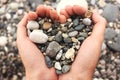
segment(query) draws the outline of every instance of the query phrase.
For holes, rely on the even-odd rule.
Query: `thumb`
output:
[[[95,25],[94,24],[93,30],[91,36],[95,38],[95,39],[102,40],[104,39],[104,34],[107,23],[105,18],[104,18],[97,13],[97,11],[93,11],[92,19]]]

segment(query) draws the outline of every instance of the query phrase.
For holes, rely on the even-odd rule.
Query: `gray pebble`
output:
[[[38,22],[34,21],[29,21],[27,25],[27,29],[34,30],[34,29],[38,29],[39,27],[39,26]]]
[[[109,22],[115,21],[117,19],[119,12],[119,7],[115,5],[111,4],[107,4],[104,9],[103,14],[103,15],[107,20]]]
[[[74,37],[78,35],[78,31],[72,31],[71,33],[70,31],[68,35],[71,37]]]
[[[76,25],[75,30],[81,31],[79,30],[82,30],[85,26],[81,24],[77,26]]]
[[[55,40],[58,42],[61,42],[63,39],[62,34],[58,34],[55,36]]]
[[[62,72],[65,73],[66,73],[70,70],[70,66],[68,65],[64,65],[62,68]]]
[[[88,34],[83,32],[80,32],[79,35],[81,37],[88,37]]]
[[[60,50],[56,56],[56,60],[58,60],[62,57],[63,51],[64,50]]]
[[[84,18],[83,20],[83,24],[88,26],[91,25],[92,21],[88,18]]]
[[[78,37],[79,42],[80,41],[82,41],[86,38],[84,37]]]
[[[71,43],[72,41],[72,39],[68,37],[69,38],[64,38],[64,42],[67,43]]]
[[[45,56],[45,61],[48,68],[49,68],[53,67],[53,63],[51,59],[47,56]]]
[[[48,46],[46,51],[46,55],[48,55],[50,57],[54,58],[59,50],[61,49],[61,46],[59,45],[60,44],[55,41],[51,41],[53,42],[50,42]]]
[[[73,26],[77,26],[79,23],[79,19],[77,18],[78,19],[74,19],[73,22]]]

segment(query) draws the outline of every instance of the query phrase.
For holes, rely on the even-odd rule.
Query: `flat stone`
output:
[[[52,27],[52,23],[48,22],[45,22],[43,25],[43,29],[47,30]]]
[[[49,58],[51,57],[45,56],[45,61],[48,68],[49,68],[53,67],[53,63],[51,59]]]
[[[62,57],[63,51],[64,50],[60,50],[56,56],[56,60],[58,60]]]
[[[46,51],[46,55],[48,55],[50,57],[54,58],[59,50],[61,49],[61,46],[59,45],[60,44],[55,41],[51,41],[53,42],[50,42],[48,46]]]
[[[88,18],[84,18],[83,20],[83,24],[88,26],[91,25],[92,21]]]
[[[76,25],[75,30],[80,31],[85,27],[85,26],[81,24],[77,26]]]
[[[78,37],[79,42],[80,41],[82,41],[86,38],[84,37]]]
[[[33,42],[43,44],[41,43],[46,43],[48,39],[48,36],[40,30],[33,30],[30,34],[29,38],[33,41]]]
[[[62,68],[59,62],[55,62],[55,63],[54,67],[58,70],[61,70]]]
[[[83,32],[80,32],[79,35],[81,37],[88,37],[88,34]]]
[[[118,6],[111,4],[107,4],[104,9],[103,14],[103,15],[107,20],[109,22],[115,21],[117,18],[119,13],[119,9]]]
[[[29,21],[27,25],[27,29],[34,30],[34,29],[38,29],[39,28],[39,24],[35,21]]]
[[[64,65],[62,68],[62,72],[65,73],[66,73],[70,70],[70,66],[68,65]]]
[[[5,46],[6,45],[8,41],[7,42],[7,37],[3,36],[0,36],[0,46]]]
[[[68,35],[71,37],[74,37],[78,35],[78,31],[72,31],[71,33],[70,31]]]
[[[105,33],[105,38],[106,40],[110,40],[114,38],[117,34],[114,29],[110,28],[106,28]]]
[[[74,61],[75,54],[75,50],[72,48],[70,48],[70,50],[69,48],[65,54],[65,57],[68,59],[72,59],[70,60]]]

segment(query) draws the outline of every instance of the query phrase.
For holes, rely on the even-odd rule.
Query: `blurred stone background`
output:
[[[25,13],[31,11],[35,11],[37,5],[42,4],[53,6],[54,8],[56,7],[56,3],[60,1],[58,0],[0,0],[0,80],[25,80],[25,73],[24,68],[21,61],[20,57],[18,54],[18,52],[16,44],[16,33],[17,25],[22,18],[24,14]],[[100,59],[96,69],[95,70],[94,76],[93,80],[120,80],[120,0],[87,0],[91,9],[98,9],[99,13],[100,14],[104,16],[107,20],[108,22],[105,34],[105,39],[103,44],[102,47]]]

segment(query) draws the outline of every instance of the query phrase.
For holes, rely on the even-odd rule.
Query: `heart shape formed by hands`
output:
[[[60,18],[59,14],[57,14],[56,10],[52,9],[49,12],[50,7],[45,6],[41,5],[37,8],[37,9],[36,13],[32,12],[29,13],[29,22],[27,23],[27,27],[28,35],[31,41],[34,42],[41,51],[45,57],[45,60],[48,67],[50,68],[54,66],[56,70],[56,73],[59,74],[67,73],[70,69],[70,67],[72,64],[82,43],[91,33],[93,24],[91,18],[91,12],[84,12],[79,15],[77,14],[72,15],[69,19],[66,20],[65,17]],[[61,20],[59,19],[65,19],[62,24],[59,22],[57,22]],[[64,10],[63,13],[61,12],[62,15],[65,15]],[[48,17],[51,15],[53,15],[52,17]],[[46,9],[43,8],[46,7]],[[41,12],[42,11],[44,12]]]

